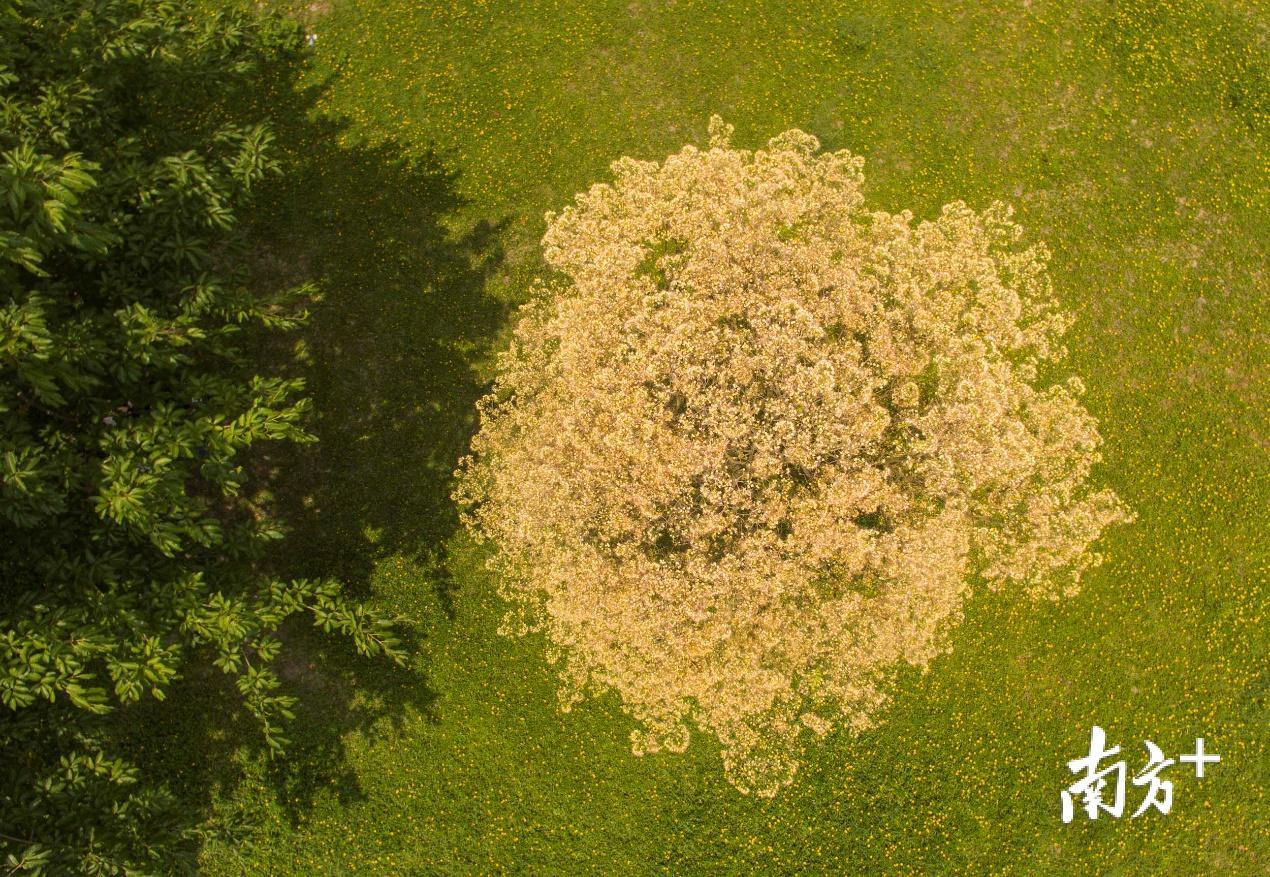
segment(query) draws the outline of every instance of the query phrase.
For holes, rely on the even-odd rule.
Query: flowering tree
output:
[[[1042,245],[1020,246],[1021,230],[999,203],[980,213],[954,202],[931,222],[864,208],[861,158],[842,152],[820,154],[816,138],[795,129],[755,152],[730,148],[731,127],[714,118],[708,151],[687,146],[661,164],[624,158],[614,164],[615,183],[594,186],[547,225],[544,257],[559,274],[525,308],[493,392],[481,404],[482,423],[456,493],[475,532],[499,546],[493,562],[512,607],[507,632],[543,631],[561,671],[565,709],[585,694],[614,688],[640,727],[632,736],[636,754],[686,748],[690,724],[719,737],[728,779],[741,790],[769,796],[793,779],[805,733],[869,726],[886,700],[887,677],[901,661],[924,668],[939,652],[974,580],[1052,598],[1075,592],[1083,571],[1099,560],[1088,548],[1107,525],[1130,516],[1112,491],[1084,489],[1100,441],[1095,421],[1079,402],[1080,380],[1046,381],[1070,319],[1055,307]]]

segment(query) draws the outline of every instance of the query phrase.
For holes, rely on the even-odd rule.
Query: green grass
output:
[[[303,11],[319,41],[298,93],[283,78],[268,99],[301,172],[262,204],[263,274],[320,276],[326,296],[306,337],[321,445],[302,458],[279,461],[296,530],[288,562],[305,572],[334,574],[406,620],[419,652],[409,674],[354,659],[334,645],[296,633],[287,682],[303,696],[292,766],[272,768],[244,749],[234,776],[208,775],[207,747],[233,753],[237,717],[209,723],[197,703],[186,707],[185,732],[200,728],[203,746],[156,754],[200,806],[246,828],[203,849],[207,874],[761,873],[1264,874],[1270,866],[1267,740],[1266,412],[1267,68],[1264,8],[1252,2],[774,2],[360,2]],[[930,216],[949,200],[1012,202],[1030,236],[1051,245],[1054,283],[1078,320],[1070,336],[1071,370],[1084,376],[1107,443],[1100,474],[1140,515],[1103,540],[1106,559],[1077,598],[1053,605],[1011,596],[976,596],[948,654],[925,675],[905,674],[885,722],[864,736],[836,734],[812,749],[794,785],[770,802],[740,796],[723,781],[717,749],[698,734],[686,755],[631,756],[628,720],[612,695],[560,715],[540,641],[499,637],[500,600],[447,499],[449,476],[474,426],[473,408],[524,282],[537,271],[544,215],[605,174],[619,155],[656,159],[704,136],[711,112],[737,125],[736,145],[752,147],[793,126],[866,157],[867,193],[876,206]],[[1170,815],[1060,823],[1059,796],[1095,722],[1139,769],[1149,738],[1175,757],[1201,735],[1224,760],[1199,781],[1187,765],[1168,770],[1176,796]]]

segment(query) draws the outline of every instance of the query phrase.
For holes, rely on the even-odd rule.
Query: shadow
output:
[[[110,715],[119,740],[144,777],[165,777],[173,800],[174,830],[187,836],[168,850],[164,863],[169,873],[197,873],[200,848],[237,849],[249,845],[262,817],[261,803],[250,794],[242,799],[234,793],[245,782],[268,783],[274,805],[293,827],[301,824],[321,795],[334,796],[343,806],[367,798],[344,741],[352,731],[371,744],[399,731],[412,715],[434,723],[441,720],[435,706],[437,694],[418,665],[405,669],[358,655],[346,639],[324,634],[300,618],[282,625],[283,650],[273,665],[287,694],[295,695],[294,717],[284,725],[288,742],[285,758],[270,758],[257,721],[244,707],[231,677],[204,663],[191,666],[190,673],[169,689],[164,703],[148,699]],[[418,643],[408,630],[403,638],[406,649],[416,654]]]
[[[375,560],[397,555],[431,570],[439,600],[452,607],[443,545],[459,524],[449,496],[453,472],[476,426],[475,402],[487,389],[469,363],[483,352],[506,316],[506,305],[483,294],[486,279],[502,263],[501,235],[512,219],[482,220],[458,230],[454,216],[466,205],[455,189],[456,173],[430,148],[408,152],[396,144],[336,146],[347,134],[347,125],[334,120],[305,121],[323,86],[294,91],[299,105],[278,113],[289,123],[276,126],[279,144],[293,162],[286,176],[260,193],[261,212],[252,229],[262,281],[315,280],[321,295],[302,334],[308,366],[302,370],[317,412],[309,425],[320,441],[273,460],[286,492],[279,497],[280,515],[291,527],[283,559],[288,575],[339,578],[352,595],[366,597]]]
[[[455,587],[444,545],[460,525],[450,495],[453,473],[477,425],[475,403],[487,388],[470,363],[485,353],[506,316],[507,305],[484,294],[487,278],[502,262],[501,236],[511,220],[463,222],[456,171],[430,146],[351,143],[347,121],[315,115],[330,82],[301,87],[296,80],[302,58],[272,70],[242,102],[271,119],[278,147],[286,159],[285,174],[260,190],[248,226],[254,254],[252,272],[264,286],[314,281],[320,294],[302,331],[298,373],[306,379],[315,412],[308,425],[319,441],[274,452],[266,464],[277,485],[276,507],[289,532],[273,559],[280,576],[338,579],[353,599],[369,599],[378,563],[389,557],[391,588],[427,588],[441,613],[453,616]],[[417,660],[407,670],[357,657],[349,641],[322,635],[298,622],[283,629],[285,647],[277,668],[286,688],[299,697],[288,758],[271,763],[268,773],[291,820],[299,820],[321,789],[349,802],[363,796],[343,745],[350,731],[372,739],[398,726],[410,712],[438,722],[434,692]],[[398,631],[409,654],[417,655],[422,630],[415,619],[400,619]],[[278,357],[296,361],[293,349]]]
[[[395,557],[406,570],[392,589],[426,588],[441,614],[453,616],[455,587],[444,545],[460,524],[449,495],[454,470],[476,427],[475,403],[487,388],[470,363],[487,352],[508,307],[484,293],[485,282],[502,261],[501,235],[511,220],[463,222],[456,172],[440,154],[425,146],[350,142],[348,122],[316,114],[330,83],[300,84],[304,58],[298,55],[263,71],[226,103],[207,106],[207,117],[270,122],[285,172],[257,188],[250,214],[240,218],[249,243],[249,272],[257,289],[284,289],[311,280],[321,294],[311,304],[309,322],[297,333],[261,342],[268,372],[304,376],[315,412],[307,426],[319,438],[315,444],[269,449],[251,464],[263,474],[288,535],[266,562],[280,578],[336,578],[355,600],[370,597],[377,563]],[[397,633],[414,659],[407,669],[357,655],[350,640],[320,633],[301,617],[282,625],[282,654],[274,663],[285,692],[299,698],[286,732],[291,742],[284,760],[267,761],[261,735],[227,677],[210,667],[173,686],[166,704],[129,707],[118,714],[146,775],[169,777],[183,810],[208,827],[216,810],[214,842],[233,847],[250,834],[251,814],[237,812],[228,793],[249,777],[266,778],[287,818],[297,823],[321,793],[346,802],[364,798],[344,742],[352,731],[374,740],[413,716],[437,723],[436,694],[418,657],[423,628],[417,620],[402,619]]]
[[[372,744],[398,732],[412,713],[433,724],[441,720],[436,708],[437,693],[428,683],[426,673],[420,668],[403,669],[391,666],[371,667],[342,640],[326,636],[306,625],[297,624],[284,630],[287,647],[275,666],[288,691],[299,697],[290,729],[294,731],[286,758],[269,761],[266,773],[278,803],[293,826],[300,823],[321,792],[335,796],[342,805],[367,799],[349,758],[344,738],[355,730],[364,742]],[[408,651],[417,653],[417,642],[405,642]]]

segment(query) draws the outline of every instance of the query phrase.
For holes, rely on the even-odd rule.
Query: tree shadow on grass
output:
[[[348,123],[314,114],[327,85],[299,85],[300,64],[288,62],[265,74],[223,109],[242,119],[269,118],[287,173],[257,190],[253,215],[245,218],[253,252],[251,270],[259,286],[280,288],[311,279],[322,293],[305,328],[261,353],[307,379],[316,414],[308,425],[320,441],[308,446],[271,449],[258,461],[269,477],[275,507],[290,532],[270,561],[279,577],[335,578],[357,599],[388,596],[391,608],[413,607],[452,615],[454,587],[443,548],[460,523],[449,496],[452,473],[476,426],[475,403],[486,388],[470,363],[485,352],[506,315],[506,305],[484,294],[485,280],[503,258],[500,239],[509,219],[460,227],[456,172],[433,149],[348,142]],[[347,803],[365,797],[344,741],[355,732],[372,741],[413,716],[439,722],[435,692],[417,658],[407,669],[357,656],[350,641],[323,634],[295,618],[280,631],[285,646],[275,665],[287,693],[299,696],[287,757],[260,769],[243,766],[263,757],[263,741],[226,679],[210,668],[174,687],[163,710],[142,706],[119,717],[130,725],[147,775],[171,777],[184,812],[196,823],[250,775],[272,785],[277,802],[293,823],[300,820],[321,793]],[[399,632],[409,653],[418,656],[422,620],[403,619]],[[237,755],[244,744],[256,752]]]
[[[506,305],[485,294],[485,282],[502,260],[501,236],[511,218],[462,225],[456,172],[430,147],[349,143],[347,122],[312,115],[326,86],[299,87],[261,86],[279,142],[291,165],[284,177],[260,192],[253,231],[263,281],[313,279],[321,294],[302,333],[306,377],[316,413],[309,425],[319,442],[275,455],[279,514],[291,530],[277,557],[280,572],[290,577],[336,578],[359,600],[390,593],[393,609],[423,607],[453,614],[453,589],[444,546],[460,524],[449,494],[454,470],[476,427],[475,403],[487,388],[471,365],[487,348],[506,316]],[[401,721],[409,710],[438,722],[434,693],[417,661],[408,671],[358,658],[350,646],[296,626],[286,631],[287,658],[279,673],[300,697],[291,756],[270,771],[290,817],[299,818],[320,788],[333,789],[343,801],[362,795],[347,760],[343,740],[353,729],[368,737]],[[400,632],[411,654],[418,654],[421,619],[401,619]]]
[[[459,524],[449,493],[453,471],[476,426],[475,404],[486,388],[470,364],[485,349],[506,316],[506,305],[483,294],[486,279],[502,262],[501,236],[511,218],[455,229],[454,216],[466,205],[456,191],[456,173],[431,149],[409,152],[394,144],[331,147],[344,133],[345,125],[325,119],[284,129],[280,140],[302,168],[265,193],[269,202],[258,235],[265,264],[295,266],[297,276],[315,278],[321,293],[303,337],[309,366],[304,371],[317,414],[309,425],[320,441],[278,461],[281,469],[280,511],[291,528],[285,560],[289,573],[338,578],[357,596],[366,596],[377,559],[396,556],[429,570],[441,602],[449,601],[443,545]]]

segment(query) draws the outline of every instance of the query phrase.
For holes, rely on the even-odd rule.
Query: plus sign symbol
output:
[[[1195,767],[1195,776],[1202,779],[1205,775],[1205,764],[1221,762],[1220,756],[1215,754],[1207,754],[1204,749],[1204,738],[1200,737],[1195,740],[1195,752],[1191,754],[1181,754],[1178,759],[1181,763],[1193,763]]]

